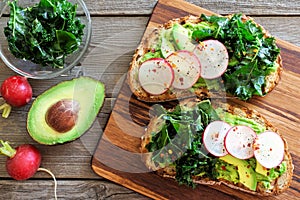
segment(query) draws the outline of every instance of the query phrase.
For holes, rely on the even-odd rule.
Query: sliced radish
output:
[[[271,168],[276,167],[281,163],[284,157],[284,143],[281,137],[276,133],[270,131],[266,131],[266,132],[259,134],[256,139],[254,143],[254,155],[257,161],[263,166],[267,168]]]
[[[139,81],[143,89],[148,93],[154,95],[158,95],[162,94],[168,90],[172,84],[174,79],[174,72],[172,68],[169,64],[168,62],[161,58],[154,58],[146,61],[141,64],[138,75]]]
[[[226,150],[228,151],[228,153],[237,158],[242,159],[247,159],[253,157],[254,153],[253,146],[254,141],[257,135],[256,134],[253,130],[252,128],[246,126],[238,125],[240,126],[235,126],[233,127],[228,131],[224,141]]]
[[[228,153],[225,148],[224,143],[224,139],[228,131],[231,127],[232,126],[223,121],[213,121],[215,122],[211,122],[206,128],[203,134],[203,143],[208,151],[215,156],[219,157],[227,155]]]
[[[200,68],[200,63],[196,56],[192,52],[184,50],[180,50],[173,53],[165,59],[170,63],[174,71],[174,78],[173,87],[179,89],[187,89],[191,87],[196,83],[199,78],[201,69]]]
[[[205,79],[212,79],[217,78],[223,75],[227,69],[229,57],[226,47],[220,42],[217,40],[206,40],[197,45],[193,52],[198,58],[201,63],[201,77]]]

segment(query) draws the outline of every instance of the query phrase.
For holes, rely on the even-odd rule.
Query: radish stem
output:
[[[4,104],[0,106],[0,110],[3,110],[2,115],[3,118],[8,118],[9,115],[11,111],[11,106],[9,104],[5,103]]]
[[[2,154],[9,157],[10,158],[14,157],[16,153],[16,150],[9,145],[9,143],[2,140],[0,140],[0,144],[1,142],[2,147],[0,147],[0,154]]]
[[[55,200],[57,200],[57,183],[56,179],[54,175],[50,170],[43,168],[38,168],[37,172],[38,171],[42,171],[47,173],[50,174],[54,181],[54,192]]]

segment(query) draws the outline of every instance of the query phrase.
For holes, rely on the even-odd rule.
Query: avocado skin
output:
[[[41,144],[50,145],[60,144],[72,141],[83,135],[92,125],[103,104],[105,96],[105,87],[103,83],[92,78],[82,76],[82,77],[71,79],[73,80],[64,81],[50,88],[36,98],[31,107],[28,113],[27,120],[27,130],[32,139]],[[65,99],[70,99],[75,100],[80,103],[80,108],[77,121],[74,127],[70,130],[64,133],[59,133],[49,126],[46,121],[46,114],[49,108],[54,104]]]

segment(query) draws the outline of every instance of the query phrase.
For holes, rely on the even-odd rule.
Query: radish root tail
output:
[[[57,200],[57,183],[56,179],[54,175],[50,170],[43,168],[38,168],[37,172],[38,171],[42,171],[48,173],[53,178],[54,182],[54,194],[55,200]]]

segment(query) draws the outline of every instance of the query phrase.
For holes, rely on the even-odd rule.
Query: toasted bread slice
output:
[[[198,184],[207,185],[217,185],[224,184],[231,188],[256,195],[262,196],[266,196],[277,195],[285,191],[289,187],[292,180],[293,172],[294,167],[292,162],[292,158],[288,150],[287,142],[286,141],[274,126],[255,110],[251,110],[241,106],[230,104],[232,103],[216,102],[212,102],[214,108],[221,108],[225,112],[251,119],[260,124],[261,125],[265,126],[267,130],[275,132],[280,135],[284,142],[285,147],[284,154],[285,152],[283,162],[286,162],[286,171],[280,176],[271,183],[271,189],[265,189],[260,182],[257,185],[256,191],[250,190],[240,183],[236,184],[227,180],[211,180],[208,178],[202,178],[198,176],[193,176],[193,182]],[[152,153],[147,150],[146,146],[151,140],[151,134],[156,133],[160,131],[164,122],[163,118],[155,117],[151,119],[145,134],[141,139],[141,146],[142,158],[148,168],[163,177],[175,179],[176,171],[175,167],[170,165],[163,168],[156,166],[152,160]],[[180,105],[186,107],[193,108],[200,100],[194,100],[189,99],[181,101]]]
[[[193,88],[193,91],[189,90],[182,90],[173,88],[164,93],[160,95],[153,95],[149,94],[142,88],[138,78],[139,67],[141,64],[140,60],[146,53],[151,51],[153,46],[159,42],[160,36],[163,30],[172,28],[175,23],[183,24],[188,23],[192,23],[196,24],[202,21],[200,17],[190,15],[184,17],[173,19],[164,24],[157,27],[149,34],[144,37],[140,44],[137,48],[133,56],[128,73],[127,80],[131,90],[136,97],[140,100],[148,102],[161,102],[195,96],[202,97],[210,96],[211,95],[209,91],[206,87]],[[278,66],[277,70],[269,74],[266,78],[266,83],[262,93],[267,94],[278,84],[282,70],[282,62],[281,57],[282,56],[278,55],[276,62]],[[270,37],[270,34],[260,25],[255,22],[252,18],[247,16],[243,16],[242,20],[252,20],[257,26],[262,28],[265,37]],[[225,17],[231,18],[232,14]]]

